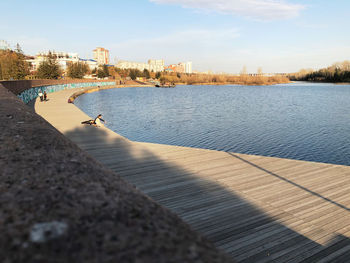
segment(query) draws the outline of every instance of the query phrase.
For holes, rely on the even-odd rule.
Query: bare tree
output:
[[[245,65],[244,65],[240,73],[240,75],[247,75],[247,69]]]

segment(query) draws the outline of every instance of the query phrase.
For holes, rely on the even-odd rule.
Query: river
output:
[[[111,89],[82,95],[75,100],[75,105],[91,116],[95,116],[102,113],[107,122],[107,127],[131,140],[156,143],[202,148],[241,153],[294,159],[337,164],[350,165],[350,85],[319,84],[302,82],[269,86],[246,86],[234,85],[212,86],[176,86],[176,88],[155,88],[146,87]]]

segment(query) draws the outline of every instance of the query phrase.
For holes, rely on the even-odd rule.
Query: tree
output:
[[[323,68],[317,71],[313,71],[312,69],[308,70],[300,70],[299,72],[295,73],[290,76],[292,80],[314,81],[329,82],[349,82],[350,70],[350,62],[348,61],[344,61],[342,62],[338,62],[326,68]]]
[[[103,65],[102,68],[100,67],[97,72],[97,77],[100,78],[104,78],[110,76],[109,72],[108,67],[107,65]]]
[[[143,72],[143,76],[147,79],[151,78],[150,77],[150,72],[146,69],[144,69]]]
[[[2,68],[1,61],[0,62],[0,80],[4,79],[3,78],[2,72]]]
[[[129,76],[132,80],[135,80],[137,76],[137,74],[136,69],[130,69]]]
[[[245,65],[244,65],[240,73],[240,75],[247,75],[247,69]]]
[[[89,70],[87,64],[79,62],[75,62],[77,63],[72,63],[68,64],[67,75],[71,78],[75,78],[82,79]]]
[[[103,70],[105,77],[106,77],[110,76],[109,72],[108,67],[107,65],[103,65]]]
[[[157,72],[155,77],[158,79],[161,77],[161,73],[159,72]]]
[[[16,45],[16,47],[15,51],[20,54],[23,54],[23,52],[20,45],[19,44],[18,42]]]
[[[59,65],[58,64],[54,57],[49,53],[49,54],[45,60],[41,63],[40,64],[37,71],[36,76],[42,79],[58,79],[62,72]]]
[[[109,76],[113,76],[111,77],[116,80],[121,80],[121,75],[118,73],[117,68],[113,67],[110,66],[109,68],[108,66]]]
[[[97,72],[97,77],[100,78],[105,78],[105,74],[102,69],[98,69]]]
[[[0,50],[0,79],[8,80],[13,79],[24,79],[27,74],[28,76],[29,72],[29,65],[25,60],[25,58],[23,54],[10,50]]]

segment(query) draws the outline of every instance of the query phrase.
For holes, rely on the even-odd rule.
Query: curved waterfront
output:
[[[90,117],[72,104],[67,103],[67,98],[75,91],[65,90],[51,94],[48,102],[35,104],[35,110],[63,134],[94,158],[126,180],[158,203],[166,207],[182,218],[185,222],[205,236],[217,246],[227,252],[237,261],[252,261],[266,260],[266,251],[274,251],[276,262],[287,258],[295,262],[307,260],[316,261],[321,258],[341,254],[349,243],[348,221],[349,209],[348,191],[350,184],[348,177],[350,166],[343,166],[224,152],[159,144],[133,142],[103,127],[97,128],[80,123]],[[80,169],[76,170],[87,179],[90,193],[94,194],[94,188],[99,186],[91,181],[89,174],[92,170],[87,171]],[[112,185],[107,192],[120,190]],[[73,166],[77,163],[74,157],[70,162]],[[106,182],[103,175],[100,181]],[[294,246],[297,239],[298,247]]]
[[[350,107],[348,102],[350,98],[350,85],[343,85],[298,83],[294,84],[270,86],[178,86],[174,89],[164,89],[144,87],[106,90],[81,96],[76,99],[75,104],[90,116],[94,116],[101,112],[108,122],[107,126],[116,132],[132,140],[165,144],[194,147],[242,153],[338,164],[350,165],[350,125],[348,121],[350,114]]]

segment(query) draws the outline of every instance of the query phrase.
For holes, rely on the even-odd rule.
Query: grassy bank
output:
[[[164,74],[160,79],[161,82],[166,83],[186,84],[191,85],[223,85],[227,84],[248,85],[269,85],[285,83],[289,83],[290,81],[288,77],[278,75],[274,76],[258,76],[242,75],[238,76],[226,75],[219,75],[197,74]]]

